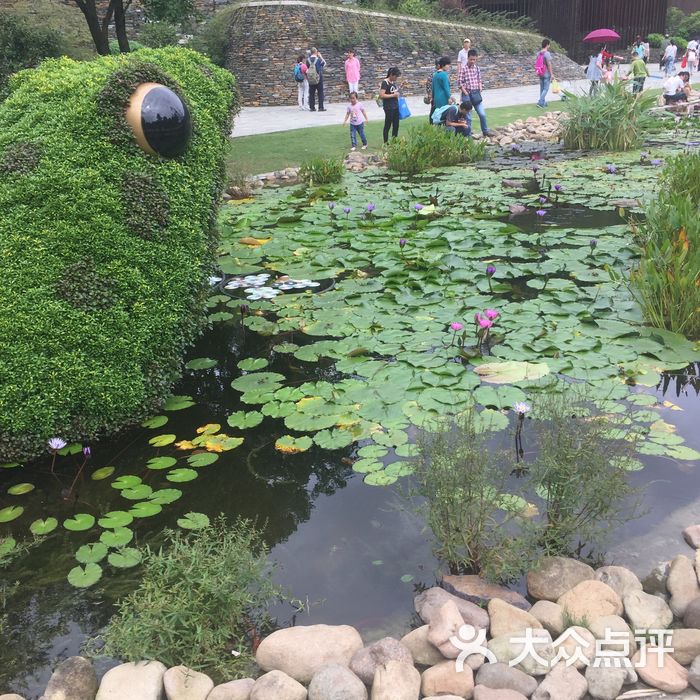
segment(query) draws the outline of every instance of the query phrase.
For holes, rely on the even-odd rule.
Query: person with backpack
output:
[[[324,102],[324,94],[323,71],[327,63],[317,48],[313,47],[308,62],[308,67],[306,76],[309,87],[309,110],[313,112],[316,111],[316,97],[318,97],[318,112],[325,111]]]
[[[468,124],[468,116],[472,109],[472,103],[467,98],[458,105],[450,104],[435,110],[433,117],[433,124],[442,126],[448,131],[460,134],[466,137],[471,135],[471,131]]]
[[[535,67],[536,73],[539,78],[540,86],[540,94],[537,106],[544,109],[547,105],[546,99],[552,80],[554,80],[551,52],[549,50],[551,43],[549,39],[542,40],[542,47],[537,56]]]
[[[297,62],[293,69],[293,76],[297,85],[298,93],[298,105],[300,110],[305,110],[308,104],[309,92],[308,82],[306,77],[308,69],[306,64],[304,55],[299,55],[297,58]]]

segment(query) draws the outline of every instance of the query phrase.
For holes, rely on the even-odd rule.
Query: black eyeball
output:
[[[189,111],[183,100],[172,90],[158,83],[142,83],[133,92],[126,110],[126,118],[135,135],[137,142],[142,149],[148,153],[168,158],[172,158],[182,155],[188,147],[192,129]]]

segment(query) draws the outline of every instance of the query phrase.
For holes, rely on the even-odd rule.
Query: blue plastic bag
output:
[[[406,100],[404,97],[399,97],[398,99],[399,119],[403,120],[411,116],[411,113]]]

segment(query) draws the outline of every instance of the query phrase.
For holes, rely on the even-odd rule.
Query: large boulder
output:
[[[164,675],[163,679],[167,700],[206,700],[214,687],[214,683],[209,676],[182,665],[168,669]]]
[[[636,671],[641,679],[650,686],[669,693],[680,693],[688,687],[688,671],[679,664],[667,653],[660,653],[654,647],[646,646],[645,657],[642,661],[642,651],[638,651],[632,658],[632,662]]]
[[[693,661],[688,671],[688,679],[691,686],[700,692],[700,655],[693,660]]]
[[[371,690],[371,700],[418,700],[421,686],[421,677],[419,672],[412,666],[399,661],[390,661],[385,665],[377,668]]]
[[[367,700],[368,696],[367,689],[361,679],[345,666],[337,664],[330,664],[320,669],[314,676],[308,688],[308,700]]]
[[[528,572],[527,579],[528,593],[535,599],[555,602],[568,591],[583,581],[594,579],[594,570],[590,566],[571,558],[555,556],[542,558],[532,570]]]
[[[480,605],[486,605],[492,598],[498,598],[527,611],[532,605],[520,594],[502,586],[490,583],[485,579],[475,575],[445,575],[442,580],[441,585],[449,592],[461,598]]]
[[[666,584],[671,597],[669,603],[671,610],[676,617],[682,618],[689,604],[694,600],[700,597],[700,588],[694,566],[689,558],[680,554],[671,561],[668,577]]]
[[[433,644],[428,640],[429,629],[429,625],[426,624],[408,633],[400,640],[402,645],[409,649],[413,659],[416,664],[431,666],[441,662],[446,659]]]
[[[414,661],[411,651],[399,641],[391,637],[386,637],[357,651],[353,656],[350,662],[350,669],[362,682],[368,686],[372,684],[377,666],[385,664],[392,659],[411,665]]]
[[[9,693],[11,694],[4,694],[0,695],[0,700],[24,700],[26,699],[19,695],[14,693]]]
[[[688,604],[683,617],[683,623],[685,628],[691,628],[700,629],[700,598],[696,598]]]
[[[257,679],[252,689],[250,696],[250,700],[307,700],[307,692],[306,688],[290,676],[279,670],[273,670],[263,675]]]
[[[631,571],[624,567],[611,565],[601,567],[595,571],[595,579],[604,583],[614,590],[622,600],[630,592],[642,590],[642,584],[636,575]]]
[[[682,534],[685,540],[692,548],[696,549],[700,549],[700,525],[693,525],[684,529]]]
[[[422,675],[421,691],[425,696],[451,694],[464,698],[471,697],[474,686],[473,672],[466,664],[461,671],[457,671],[455,661],[449,660],[436,665],[424,671]]]
[[[634,591],[624,598],[625,613],[634,631],[635,630],[658,629],[665,629],[673,622],[673,613],[665,601],[660,597],[640,591]]]
[[[489,617],[486,611],[474,603],[452,594],[443,588],[437,587],[432,587],[415,596],[414,601],[415,610],[425,624],[430,624],[433,616],[446,602],[451,601],[457,605],[465,624],[470,624],[476,628],[488,630],[489,626]]]
[[[488,612],[491,624],[490,628],[492,636],[499,636],[509,634],[520,636],[528,629],[542,628],[542,624],[531,614],[502,600],[494,598],[488,604]]]
[[[563,662],[558,662],[546,676],[532,696],[532,700],[582,700],[586,694],[588,685],[584,676],[572,666],[568,666]]]
[[[97,675],[91,661],[83,657],[75,656],[67,659],[59,664],[54,671],[44,692],[43,700],[94,700],[98,689]]]
[[[298,626],[275,631],[261,642],[256,652],[256,661],[263,671],[280,670],[301,683],[309,683],[316,672],[326,665],[336,663],[348,666],[355,652],[363,647],[362,639],[356,629],[348,625],[332,626],[322,625]]]
[[[537,681],[532,677],[520,670],[510,666],[506,663],[499,662],[497,663],[488,663],[481,666],[477,672],[475,680],[477,686],[487,687],[496,690],[512,690],[528,697],[533,694],[537,686]]]
[[[164,700],[163,678],[167,669],[163,664],[157,661],[149,662],[132,662],[119,665],[106,672],[102,679],[95,700]]]
[[[575,623],[590,622],[596,618],[605,615],[621,615],[624,609],[622,601],[616,592],[604,583],[594,580],[585,580],[580,583],[560,597],[556,602],[562,607],[564,614],[568,614]]]
[[[644,592],[654,595],[665,596],[668,592],[666,584],[668,575],[670,562],[662,562],[653,568],[651,572],[642,580],[642,584]]]
[[[211,692],[206,700],[249,700],[255,680],[251,678],[246,678],[228,682],[223,684],[217,685]]]

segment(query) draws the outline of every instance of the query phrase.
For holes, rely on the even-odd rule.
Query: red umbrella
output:
[[[609,29],[599,29],[591,32],[583,38],[583,42],[604,42],[617,40],[621,38],[619,34],[613,30]]]

